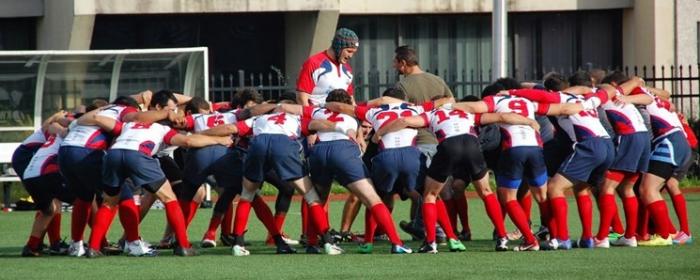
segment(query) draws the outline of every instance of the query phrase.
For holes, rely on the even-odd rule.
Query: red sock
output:
[[[625,197],[623,200],[623,204],[626,220],[626,225],[625,238],[629,239],[630,238],[635,237],[636,232],[637,228],[638,218],[638,202],[637,197]]]
[[[639,215],[638,216],[638,221],[637,236],[639,239],[643,239],[648,236],[649,228],[649,222],[650,216],[647,207],[638,207],[638,211]]]
[[[124,229],[127,241],[134,241],[140,239],[139,232],[139,220],[140,216],[139,209],[135,202],[132,198],[128,198],[119,202],[119,218],[122,225]]]
[[[108,230],[117,212],[118,207],[113,207],[111,208],[105,205],[99,206],[99,208],[95,216],[95,218],[90,236],[89,246],[94,250],[100,250],[101,248],[102,242],[105,238]]]
[[[30,235],[26,245],[31,249],[33,250],[37,250],[39,247],[42,241],[40,237],[32,236]]]
[[[485,204],[486,211],[490,219],[496,230],[496,232],[499,238],[506,237],[506,232],[504,223],[503,214],[501,210],[501,207],[497,199],[495,194],[491,194],[483,198],[484,206]]]
[[[238,236],[242,236],[247,226],[251,207],[251,202],[246,200],[240,199],[237,206],[233,226],[233,235]]]
[[[312,246],[317,246],[319,242],[319,234],[315,226],[312,226],[313,222],[309,220],[307,222],[307,228],[306,235],[308,244]]]
[[[222,217],[218,215],[213,215],[210,220],[210,222],[207,230],[203,238],[204,239],[215,240],[216,236],[216,233],[217,229],[221,223],[222,219]]]
[[[437,200],[435,204],[437,208],[437,218],[438,222],[443,229],[447,237],[447,238],[456,240],[458,239],[452,226],[450,222],[444,202],[441,200]]]
[[[271,236],[276,236],[281,234],[275,224],[273,215],[270,208],[264,201],[260,196],[256,196],[252,204],[254,210],[257,217],[263,224],[268,231]]]
[[[378,203],[371,208],[372,216],[379,226],[382,227],[389,238],[390,242],[395,245],[404,245],[400,238],[397,232],[395,227],[394,222],[388,209],[384,203]]]
[[[545,201],[543,202],[538,202],[538,206],[540,211],[540,219],[541,225],[545,225],[548,228],[551,239],[558,238],[557,233],[558,228],[553,217],[551,206],[549,201]]]
[[[525,216],[528,223],[528,226],[531,221],[531,216],[532,200],[532,196],[529,194],[518,200],[519,203]]]
[[[455,204],[457,213],[458,213],[462,228],[463,231],[470,232],[470,228],[468,218],[468,206],[466,198],[466,197],[463,192],[461,195],[456,195],[454,201],[455,199]]]
[[[654,222],[655,232],[663,238],[667,238],[669,234],[669,230],[668,226],[671,222],[668,214],[668,210],[664,200],[658,200],[647,205],[647,209],[650,215]]]
[[[601,240],[608,237],[610,224],[611,224],[616,207],[615,202],[615,196],[612,194],[605,194],[601,193],[599,199],[598,205],[600,209],[600,216],[599,227],[597,235],[597,239]]]
[[[550,199],[551,207],[553,215],[553,219],[555,220],[557,228],[557,233],[556,235],[558,239],[565,240],[569,239],[568,229],[567,212],[568,205],[567,207],[566,197],[556,197]]]
[[[309,205],[309,215],[311,219],[310,227],[311,226],[315,227],[317,234],[325,234],[329,229],[329,224],[327,219],[326,212],[321,204]]]
[[[624,233],[624,226],[620,217],[620,213],[615,202],[615,211],[614,211],[611,223],[612,231],[616,233],[620,234]]]
[[[190,248],[191,246],[188,239],[184,216],[183,217],[182,211],[179,204],[177,200],[176,200],[165,203],[166,213],[167,218],[170,226],[175,234],[177,241],[182,248]]]
[[[221,234],[224,235],[231,235],[233,234],[233,230],[232,226],[234,213],[233,214],[234,208],[229,204],[227,208],[227,210],[224,215],[221,224]]]
[[[52,219],[47,228],[47,234],[49,238],[49,241],[51,245],[55,244],[61,241],[60,231],[61,223],[61,213],[56,213],[58,214],[54,214]]]
[[[690,235],[688,217],[686,203],[686,201],[682,193],[672,197],[672,202],[680,224],[680,229],[687,234]]]
[[[525,214],[521,206],[519,201],[515,200],[511,200],[506,203],[506,209],[509,216],[513,222],[523,235],[526,243],[531,244],[535,242],[535,238],[529,226],[529,224]]]
[[[71,240],[77,241],[83,240],[83,235],[89,219],[91,208],[91,203],[80,199],[76,199],[73,203],[73,207],[71,215]]]
[[[454,198],[452,199],[444,199],[442,200],[446,207],[447,214],[451,225],[453,229],[457,230],[457,218],[456,203]]]
[[[281,234],[283,231],[286,215],[283,211],[282,213],[276,213],[274,217],[275,225]]]
[[[578,206],[579,216],[581,220],[582,226],[582,234],[581,238],[584,239],[592,238],[592,201],[589,195],[583,195],[581,196],[576,196],[577,206]]]
[[[436,233],[437,213],[437,208],[436,203],[432,203],[424,202],[422,212],[423,210],[423,215],[424,225],[426,237],[425,241],[428,243],[436,242]]]
[[[182,210],[184,218],[185,218],[185,222],[186,228],[190,224],[194,217],[198,208],[199,208],[199,204],[196,202],[189,200],[179,200],[178,202]]]
[[[365,215],[365,232],[364,241],[367,245],[373,243],[375,232],[377,225],[376,221],[373,217],[372,212],[369,208],[366,208]]]

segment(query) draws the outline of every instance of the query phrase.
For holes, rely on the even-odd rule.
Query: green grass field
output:
[[[452,254],[445,249],[437,255],[389,255],[389,244],[380,243],[375,246],[375,253],[371,255],[355,254],[355,244],[342,244],[349,254],[337,256],[313,255],[274,255],[274,248],[263,246],[264,233],[262,225],[252,216],[247,239],[253,243],[249,248],[253,255],[246,257],[232,257],[228,247],[200,250],[200,256],[190,258],[174,257],[171,251],[164,251],[156,258],[142,258],[119,256],[91,259],[54,256],[37,258],[20,258],[19,253],[26,240],[34,213],[26,212],[0,213],[0,279],[235,279],[309,279],[313,278],[358,279],[388,279],[392,278],[429,279],[455,279],[472,278],[483,279],[526,278],[549,279],[555,278],[656,279],[698,279],[700,272],[700,245],[677,246],[662,248],[621,248],[543,252],[493,252],[493,242],[489,240],[492,228],[485,214],[480,200],[469,199],[470,221],[475,241],[466,242],[468,252]],[[165,220],[164,211],[153,210],[142,224],[142,236],[153,243],[159,240]],[[197,246],[208,222],[211,209],[200,209],[190,229],[190,238]],[[692,230],[700,233],[700,194],[688,194],[687,198]],[[285,229],[291,236],[299,237],[299,203],[293,203]],[[581,232],[574,201],[569,201],[570,229],[573,239]],[[334,202],[331,206],[331,224],[338,227],[342,202]],[[399,202],[396,207],[396,221],[408,215],[408,202]],[[122,230],[116,219],[109,234],[110,240],[117,240]],[[62,233],[68,237],[70,229],[70,213],[64,213]],[[361,232],[363,225],[362,210],[353,230]],[[418,242],[407,242],[413,248],[418,248]],[[534,206],[533,218],[538,215]],[[408,235],[402,233],[402,238],[409,239]]]

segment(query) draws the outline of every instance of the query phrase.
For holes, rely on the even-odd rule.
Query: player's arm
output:
[[[463,111],[469,113],[484,113],[489,112],[489,107],[487,103],[483,101],[474,101],[470,102],[459,102],[451,104],[451,108],[454,109]],[[450,104],[449,103],[445,105],[449,108]]]
[[[433,101],[433,106],[436,108],[443,106],[443,105],[456,102],[453,96],[446,96],[446,97],[442,97]]]
[[[276,105],[276,111],[279,112],[284,112],[289,114],[302,115],[305,106],[297,104],[291,104],[281,103]]]
[[[68,129],[57,122],[53,122],[46,126],[44,130],[47,134],[52,135],[58,135],[62,137],[65,137],[68,132]]]
[[[325,104],[325,108],[333,112],[345,114],[352,116],[356,116],[355,113],[355,106],[349,104],[338,102],[328,102]]]
[[[207,136],[218,136],[216,137],[225,136],[230,136],[238,133],[238,128],[236,124],[222,124],[224,125],[219,125],[202,131],[198,134],[206,135]]]
[[[579,103],[564,103],[562,104],[549,104],[549,107],[547,111],[546,110],[546,115],[550,116],[569,115],[573,115],[578,113],[583,110],[584,110],[584,108],[583,104]]]
[[[501,123],[509,124],[514,125],[526,125],[530,126],[537,131],[539,131],[540,127],[536,120],[528,118],[516,113],[486,113],[481,115],[480,120],[480,124]]]
[[[270,112],[276,108],[277,104],[267,103],[262,103],[264,104],[259,104],[252,107],[243,109],[238,111],[236,114],[236,119],[239,120],[243,120],[256,116],[269,113]]]
[[[170,143],[176,146],[190,148],[195,148],[208,146],[213,145],[219,145],[230,146],[233,142],[230,136],[208,136],[199,134],[185,135],[180,134],[176,134],[170,139]]]
[[[405,128],[422,128],[428,125],[427,119],[422,116],[417,116],[403,117],[396,120],[390,122],[382,127],[375,133],[375,137],[379,138],[384,135],[388,133],[398,131]]]
[[[671,95],[669,91],[662,89],[650,87],[646,87],[646,88],[649,92],[663,100],[670,100]]]
[[[583,95],[587,94],[591,92],[591,88],[590,87],[582,86],[573,86],[563,90],[563,92],[564,92],[576,95]]]
[[[298,91],[297,94],[296,99],[297,97],[297,103],[300,105],[304,106],[308,106],[310,105],[308,101],[309,99],[310,94],[306,92],[300,91]]]
[[[61,119],[65,119],[66,111],[62,110],[60,110],[53,115],[46,119],[42,124],[42,130],[44,131],[48,131],[49,126],[56,122],[60,121]]]
[[[170,110],[159,110],[161,111],[153,110],[149,110],[151,111],[137,112],[129,113],[124,116],[123,121],[127,122],[131,122],[150,123],[157,122],[161,120],[168,119],[172,122],[176,122],[178,117],[176,113]]]
[[[328,132],[333,131],[344,132],[336,130],[336,123],[326,120],[322,120],[318,119],[320,120],[311,120],[308,125],[309,130],[319,132],[317,131]]]
[[[383,96],[367,101],[366,105],[370,107],[376,107],[380,106],[384,104],[396,103],[400,103],[407,102],[404,100],[395,98],[387,96]]]
[[[147,89],[148,90],[145,90],[136,94],[129,96],[134,99],[135,99],[138,104],[149,105],[152,98],[153,93],[152,91]]]
[[[621,92],[620,93],[624,95],[628,95],[633,92],[635,88],[644,86],[645,82],[642,78],[635,76],[633,76],[627,81],[619,85],[618,86]]]
[[[559,94],[545,91],[543,90],[531,89],[514,89],[502,93],[509,95],[521,97],[540,103],[561,103],[561,99]],[[590,92],[590,90],[587,91]]]
[[[649,95],[645,94],[633,94],[631,95],[627,95],[617,96],[613,97],[613,101],[627,103],[638,105],[648,105],[652,103],[653,101],[653,97]]]

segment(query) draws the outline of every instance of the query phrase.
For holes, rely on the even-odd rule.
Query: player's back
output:
[[[63,137],[56,135],[49,135],[47,140],[37,151],[32,158],[29,164],[25,170],[23,178],[26,179],[37,177],[48,174],[58,172],[57,156],[60,146],[63,141]]]
[[[546,114],[547,107],[540,104],[521,97],[511,96],[489,96],[484,99],[491,111],[499,113],[515,113],[528,118],[535,120],[536,115],[542,115]],[[542,141],[540,137],[539,132],[534,130],[531,126],[523,125],[499,124],[502,135],[502,147],[507,148],[522,146],[542,146]]]
[[[99,126],[93,125],[79,125],[76,120],[69,125],[69,132],[66,136],[63,142],[62,146],[71,146],[102,150],[107,149],[112,138],[108,133],[102,130]],[[107,117],[119,121],[123,121],[123,117],[130,112],[136,112],[136,108],[113,104],[101,109],[97,114],[100,116]]]
[[[395,103],[391,104],[387,104],[368,110],[364,118],[371,123],[375,131],[376,131],[387,124],[401,117],[407,117],[420,115],[421,113],[425,112],[425,108],[422,106],[416,106],[405,103]],[[411,146],[415,146],[415,141],[417,134],[417,130],[412,128],[406,128],[396,131],[387,133],[382,136],[380,142],[380,147],[384,149],[399,148]]]
[[[336,128],[342,128],[343,131],[348,131],[350,130],[357,131],[358,127],[358,123],[356,119],[350,115],[334,112],[322,107],[314,107],[309,114],[311,119],[316,120],[325,120],[336,123]],[[351,139],[345,134],[340,132],[334,131],[320,131],[317,133],[319,141],[326,142],[324,141],[345,140]]]
[[[169,141],[177,132],[168,126],[158,123],[149,123],[130,122],[117,125],[121,125],[121,131],[116,139],[110,149],[121,149],[137,151],[141,152],[147,155],[151,156],[158,152],[162,147],[165,142],[166,145]]]

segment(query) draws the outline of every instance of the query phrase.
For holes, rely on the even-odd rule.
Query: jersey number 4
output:
[[[279,124],[281,125],[285,123],[286,119],[286,114],[284,113],[280,113],[282,114],[275,115],[268,118],[268,121],[274,121],[274,124]]]

